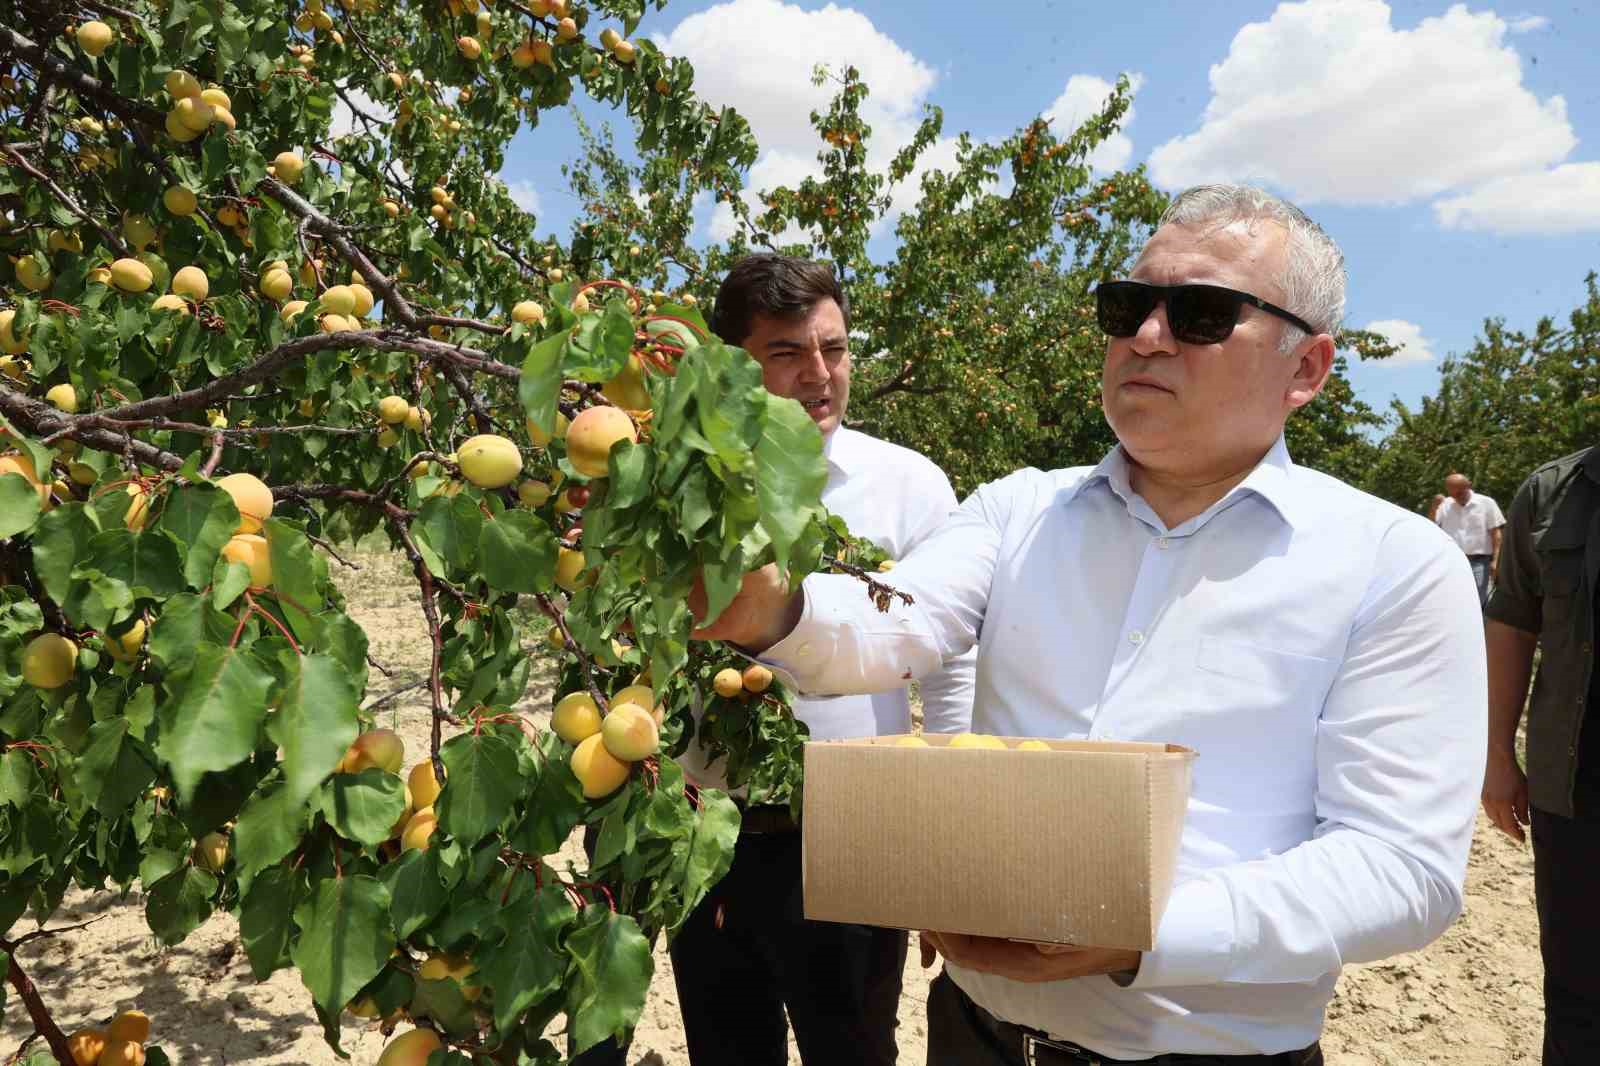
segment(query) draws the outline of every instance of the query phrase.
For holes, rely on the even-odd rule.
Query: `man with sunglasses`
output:
[[[1103,410],[1120,443],[1097,467],[1019,472],[978,489],[892,576],[915,600],[880,613],[851,579],[817,574],[788,591],[771,568],[749,574],[739,598],[698,635],[737,642],[787,672],[806,693],[858,692],[898,686],[974,645],[980,650],[972,729],[996,734],[1175,742],[1198,750],[1175,887],[1151,951],[1033,945],[936,932],[923,934],[924,955],[947,959],[928,999],[929,1066],[1081,1066],[1086,1063],[1276,1066],[1320,1065],[1319,1029],[1341,967],[1421,948],[1458,915],[1486,743],[1485,662],[1473,580],[1465,560],[1434,524],[1291,462],[1283,438],[1286,418],[1314,399],[1329,374],[1344,300],[1343,254],[1299,209],[1249,186],[1201,186],[1176,198],[1127,277],[1096,292],[1099,322],[1109,335],[1103,369]]]

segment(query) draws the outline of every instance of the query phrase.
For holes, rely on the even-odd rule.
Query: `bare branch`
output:
[[[47,174],[33,166],[14,148],[7,146],[2,151],[27,173],[44,184],[57,199],[75,215],[99,231],[106,243],[124,257],[129,256],[129,250],[117,235],[83,208]]]

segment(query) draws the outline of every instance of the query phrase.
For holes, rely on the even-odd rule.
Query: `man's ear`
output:
[[[1296,360],[1295,368],[1286,390],[1286,399],[1291,408],[1299,408],[1309,403],[1320,393],[1333,367],[1335,352],[1334,340],[1331,335],[1324,333],[1304,338],[1288,358]]]

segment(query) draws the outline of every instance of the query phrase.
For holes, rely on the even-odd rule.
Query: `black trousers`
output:
[[[1140,1066],[1323,1066],[1323,1057],[1318,1044],[1301,1050],[1273,1055],[1228,1056],[1169,1054],[1141,1060],[1112,1060],[1073,1045],[1042,1039],[1045,1035],[1001,1020],[975,1003],[943,970],[930,985],[928,1001],[928,1066],[1090,1066],[1094,1064]]]
[[[731,869],[678,931],[670,949],[691,1066],[786,1066],[788,1023],[792,1023],[803,1066],[894,1066],[897,1054],[894,1031],[907,949],[906,932],[845,924],[807,921],[803,918],[801,833],[740,834]],[[573,1060],[575,1066],[625,1066],[627,1050],[610,1039]]]
[[[786,1010],[804,1066],[893,1066],[897,1053],[894,1030],[907,944],[905,932],[853,925],[808,921],[803,918],[800,832],[740,835],[731,870],[683,925],[670,948],[691,1066],[784,1066],[787,1060]]]
[[[1600,925],[1600,810],[1569,819],[1534,808],[1531,812],[1536,897],[1544,971],[1545,1027],[1543,1066],[1592,1066],[1600,1061]]]

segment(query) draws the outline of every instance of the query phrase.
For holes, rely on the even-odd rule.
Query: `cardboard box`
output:
[[[1051,752],[946,748],[949,737],[929,734],[927,748],[896,746],[894,736],[806,744],[803,822],[804,905],[806,918],[1087,946],[1150,950],[1169,896],[1189,790],[1193,752],[1181,746],[1139,743],[1049,741]],[[1003,738],[1012,748],[1022,738]]]

